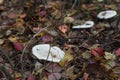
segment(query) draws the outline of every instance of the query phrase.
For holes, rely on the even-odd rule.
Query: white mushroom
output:
[[[50,61],[54,62],[58,62],[62,59],[63,59],[65,54],[59,47],[55,46],[51,47],[53,46],[50,46],[50,44],[39,44],[41,45],[37,45],[32,48],[32,52],[34,56],[35,56],[39,59]]]
[[[88,28],[93,27],[94,23],[93,21],[86,21],[84,24],[71,27],[74,29],[84,28]]]
[[[113,10],[106,10],[108,11],[103,11],[98,14],[97,17],[100,19],[109,19],[117,15],[117,12]]]

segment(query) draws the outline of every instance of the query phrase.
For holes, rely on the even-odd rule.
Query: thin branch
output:
[[[23,67],[24,69],[23,61],[23,57],[26,50],[28,46],[35,37],[40,33],[48,28],[48,26],[42,29],[31,38],[28,42],[28,44],[27,42],[23,50],[20,58],[21,66],[21,72],[23,76],[23,80],[25,80],[24,73]]]

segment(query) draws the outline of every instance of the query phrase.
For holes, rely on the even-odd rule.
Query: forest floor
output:
[[[48,2],[43,1],[39,0],[28,0],[21,2],[16,0],[12,0],[8,2],[3,0],[0,0],[0,80],[120,80],[120,3],[114,3],[94,2],[89,4],[76,2],[74,2],[78,0],[73,1],[71,4],[63,0],[63,2],[59,0],[60,1],[54,1],[48,0]],[[37,56],[34,54],[33,47],[37,45],[42,45],[45,44],[58,47],[65,53],[64,58],[60,59],[60,61],[51,61],[47,59],[42,59]],[[97,16],[100,12],[109,10],[112,10],[116,12],[116,14],[108,19],[105,18],[101,19]],[[105,12],[101,15],[105,17],[106,15],[110,16],[113,14],[108,14]],[[81,28],[74,28],[74,26],[84,26]],[[87,21],[91,21],[94,23],[85,23]],[[53,58],[57,58],[58,54],[53,56]],[[42,51],[39,52],[42,54]]]

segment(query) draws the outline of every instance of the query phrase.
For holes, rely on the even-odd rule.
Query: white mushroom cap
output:
[[[54,62],[58,62],[62,59],[63,59],[65,54],[59,47],[55,46],[51,47],[53,46],[50,46],[50,44],[39,44],[41,45],[37,45],[32,48],[32,52],[34,56],[35,56],[39,59],[50,61]]]
[[[93,21],[86,21],[85,23],[81,25],[73,26],[73,29],[82,28],[88,28],[93,27],[94,23]]]
[[[108,11],[103,11],[98,14],[97,17],[100,19],[108,19],[113,17],[117,15],[117,12],[113,10],[106,10]]]

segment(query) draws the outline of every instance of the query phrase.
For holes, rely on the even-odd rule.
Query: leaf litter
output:
[[[111,1],[105,0],[90,0],[92,1],[84,0],[86,1],[80,0],[67,0],[69,1],[61,0],[34,0],[36,1],[30,0],[14,0],[8,1],[0,0],[0,58],[0,79],[11,80],[25,80],[23,79],[30,80],[94,80],[119,80],[120,78],[120,38],[120,19],[119,0],[109,0]],[[38,47],[38,52],[36,53],[33,49],[36,45],[41,45],[41,47]],[[46,47],[43,45],[48,45],[51,47]],[[49,52],[53,54],[48,55]],[[37,54],[37,56],[35,55],[33,54]]]

